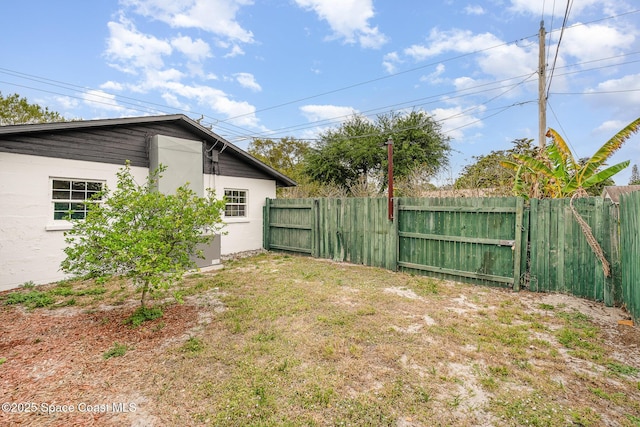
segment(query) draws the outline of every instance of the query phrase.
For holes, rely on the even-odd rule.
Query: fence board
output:
[[[570,199],[548,199],[538,200],[532,199],[530,211],[530,290],[540,292],[563,292],[613,305],[615,302],[616,286],[614,278],[605,278],[601,263],[589,245],[570,208]],[[581,217],[589,224],[596,239],[602,248],[606,259],[617,269],[618,259],[614,258],[618,254],[614,248],[617,238],[617,223],[607,220],[612,214],[611,206],[600,197],[575,199],[574,205]]]
[[[636,320],[640,317],[640,192],[635,192],[622,195],[620,199],[620,211],[621,267],[622,297],[628,310]]]

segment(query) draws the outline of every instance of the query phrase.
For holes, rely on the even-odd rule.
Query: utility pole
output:
[[[545,93],[546,85],[546,75],[545,52],[545,40],[546,34],[544,26],[544,22],[543,19],[540,23],[539,38],[539,72],[538,70],[539,78],[538,98],[539,108],[539,146],[542,151],[546,145],[546,107],[547,101]]]

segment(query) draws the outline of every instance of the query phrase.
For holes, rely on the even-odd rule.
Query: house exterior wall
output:
[[[64,231],[70,229],[69,223],[53,220],[53,211],[51,199],[51,177],[105,181],[110,188],[115,188],[117,183],[116,173],[123,165],[0,152],[0,291],[16,287],[28,281],[41,284],[62,280],[66,276],[58,268],[64,257]],[[218,197],[223,197],[225,189],[240,189],[248,191],[247,217],[228,219],[221,241],[221,253],[226,254],[262,248],[262,207],[267,197],[275,197],[275,181],[271,180],[214,175],[203,175],[204,187],[215,189]],[[148,174],[148,167],[131,167],[132,172],[137,181],[143,183]]]
[[[266,198],[276,198],[276,186],[275,181],[247,178],[243,178],[206,174],[204,178],[204,187],[214,189],[217,197],[224,197],[224,189],[246,190],[248,198],[247,202],[247,216],[243,218],[225,218],[225,226],[222,231],[227,234],[221,235],[221,254],[225,255],[262,248],[263,232],[263,208]]]
[[[16,287],[28,281],[41,284],[63,279],[65,275],[59,270],[59,266],[64,257],[64,231],[70,229],[70,225],[65,221],[54,221],[51,197],[51,177],[84,179],[105,181],[110,188],[116,188],[116,173],[121,166],[110,164],[7,153],[0,153],[0,291]],[[145,180],[148,168],[132,167],[132,172],[137,179]]]

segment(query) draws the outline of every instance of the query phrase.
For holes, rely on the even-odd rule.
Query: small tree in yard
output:
[[[150,174],[144,185],[136,184],[128,164],[117,173],[118,182],[117,188],[111,195],[107,188],[98,196],[103,202],[90,204],[86,218],[82,220],[73,220],[73,229],[65,234],[68,247],[64,250],[67,258],[60,264],[63,271],[85,277],[102,278],[119,275],[130,278],[141,293],[141,308],[144,313],[147,295],[160,288],[168,288],[189,269],[196,266],[189,256],[195,253],[197,244],[207,243],[222,226],[221,214],[225,205],[224,201],[215,199],[215,195],[210,189],[208,197],[198,197],[186,184],[176,190],[175,194],[163,194],[156,190],[157,182],[165,168],[161,166],[158,170]]]

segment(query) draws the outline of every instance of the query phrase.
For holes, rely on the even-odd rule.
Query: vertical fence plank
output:
[[[537,237],[539,232],[538,229],[538,209],[539,199],[530,199],[529,222],[529,228],[530,226],[529,235],[530,252],[529,256],[530,258],[529,273],[529,286],[531,291],[535,292],[539,292],[538,279],[537,275],[539,270],[538,261],[538,250]]]
[[[513,246],[514,262],[514,283],[513,287],[514,291],[520,291],[521,262],[522,246],[522,231],[524,211],[524,199],[518,198],[516,206],[515,231],[515,242]]]
[[[270,237],[270,211],[271,199],[267,198],[265,202],[265,206],[263,208],[263,246],[265,250],[269,250],[270,248],[269,235]]]

